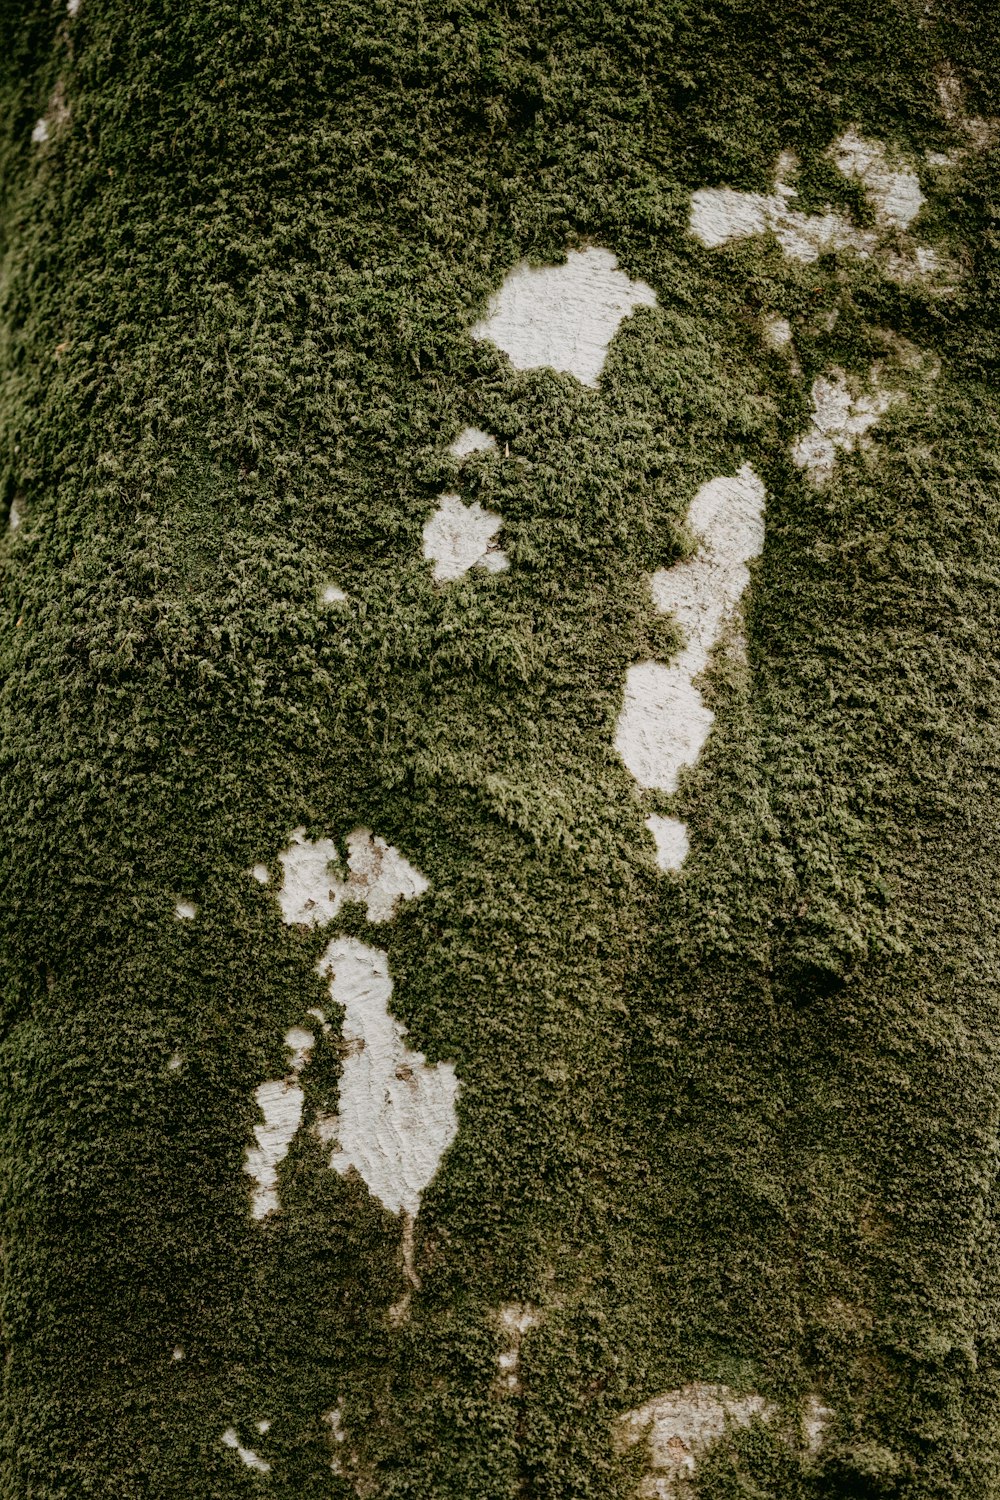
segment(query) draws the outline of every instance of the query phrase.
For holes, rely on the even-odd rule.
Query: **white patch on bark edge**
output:
[[[611,341],[621,322],[639,306],[656,307],[656,295],[652,288],[642,281],[633,281],[619,268],[616,256],[607,249],[595,247],[569,251],[564,265],[533,267],[523,262],[511,269],[499,291],[490,299],[485,316],[470,329],[473,340],[493,342],[519,370],[547,367],[573,375],[584,385],[597,387]]]
[[[503,523],[502,516],[486,510],[477,502],[467,505],[455,493],[440,495],[438,508],[423,527],[423,557],[434,563],[433,577],[436,582],[455,581],[477,566],[493,573],[507,569],[509,562],[506,553],[494,544],[493,539]]]

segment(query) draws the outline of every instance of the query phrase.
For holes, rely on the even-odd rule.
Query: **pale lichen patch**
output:
[[[323,926],[334,920],[345,902],[364,902],[369,922],[377,923],[391,920],[400,901],[416,898],[428,888],[428,881],[393,847],[364,827],[348,834],[346,872],[334,841],[327,839],[307,841],[304,828],[294,830],[290,847],[279,856],[285,876],[278,897],[285,923]]]
[[[261,1473],[269,1473],[271,1468],[270,1464],[260,1457],[252,1450],[241,1445],[236,1428],[228,1427],[224,1431],[221,1438],[222,1443],[227,1447],[234,1450],[244,1464],[249,1468]]]
[[[253,1218],[260,1219],[279,1209],[277,1168],[286,1155],[301,1123],[304,1095],[298,1079],[309,1058],[315,1039],[313,1034],[301,1028],[292,1028],[285,1034],[285,1046],[293,1054],[288,1073],[280,1079],[269,1080],[259,1085],[254,1096],[264,1119],[253,1128],[257,1146],[247,1149],[243,1170],[256,1182],[252,1203]]]
[[[906,166],[891,166],[883,143],[862,138],[852,131],[847,131],[834,143],[833,154],[838,170],[846,176],[861,181],[879,222],[907,230],[918,214],[925,201],[916,172]]]
[[[435,1175],[442,1157],[457,1133],[456,1100],[459,1086],[451,1063],[427,1064],[423,1054],[407,1047],[405,1030],[389,1011],[393,982],[389,974],[387,954],[349,937],[332,940],[320,963],[319,972],[330,979],[330,997],[344,1009],[343,1037],[345,1046],[339,1090],[336,1143],[330,1159],[330,1167],[342,1174],[356,1169],[373,1195],[393,1214],[417,1215],[423,1190]]]
[[[695,1382],[654,1399],[619,1419],[618,1440],[625,1448],[645,1443],[647,1467],[638,1493],[643,1500],[671,1500],[684,1492],[684,1481],[691,1477],[701,1456],[724,1438],[730,1430],[749,1426],[754,1419],[769,1422],[777,1415],[777,1408],[758,1394],[740,1394],[725,1386]]]
[[[434,563],[433,578],[437,582],[455,581],[476,566],[495,573],[507,569],[509,562],[506,553],[495,544],[495,536],[504,522],[501,516],[486,510],[477,502],[467,505],[456,494],[442,494],[439,499],[438,508],[423,528],[423,556]]]
[[[514,268],[489,303],[486,316],[471,329],[473,339],[490,341],[506,353],[514,367],[521,370],[547,367],[573,375],[585,385],[596,386],[604,366],[610,343],[622,321],[638,307],[656,307],[656,293],[645,282],[632,280],[618,268],[617,258],[608,250],[594,247],[584,250],[569,250],[565,264],[538,268],[523,263]]]
[[[478,452],[498,453],[498,446],[495,438],[478,427],[466,426],[447,450],[450,455],[460,460]]]
[[[331,605],[347,602],[348,597],[345,591],[335,584],[330,583],[323,588],[321,597],[324,604]]]
[[[812,413],[810,428],[793,444],[791,455],[794,463],[805,471],[814,486],[821,486],[832,477],[839,452],[847,452],[864,445],[867,434],[893,403],[901,398],[901,393],[885,390],[878,383],[876,373],[873,369],[869,391],[855,390],[845,371],[835,366],[828,375],[816,377],[811,391]]]
[[[197,915],[197,905],[191,901],[185,900],[181,900],[176,903],[174,910],[177,920],[188,921],[193,920]]]
[[[270,883],[270,873],[267,866],[262,863],[255,863],[250,872],[254,880],[260,884],[265,886]]]
[[[763,543],[765,487],[748,464],[734,477],[721,476],[704,484],[693,498],[687,523],[701,540],[695,555],[671,569],[658,571],[652,578],[652,595],[658,611],[673,613],[686,638],[683,648],[669,665],[647,660],[629,668],[615,742],[617,751],[641,787],[676,792],[681,768],[695,763],[707,739],[714,717],[694,683],[708,664],[709,655],[749,582],[748,562],[759,553]]]
[[[656,862],[659,868],[665,872],[680,870],[689,852],[689,839],[686,825],[681,820],[671,817],[652,814],[646,820],[646,825],[653,837],[656,847]]]

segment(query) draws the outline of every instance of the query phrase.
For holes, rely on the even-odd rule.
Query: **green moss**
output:
[[[996,1318],[998,509],[996,147],[983,145],[925,183],[927,232],[963,270],[953,293],[899,285],[846,256],[797,267],[756,242],[708,253],[685,233],[690,190],[720,183],[765,190],[782,148],[800,155],[804,205],[864,208],[823,155],[849,123],[914,153],[963,143],[938,104],[935,73],[946,61],[964,81],[969,113],[997,113],[995,25],[982,6],[690,4],[265,4],[62,8],[4,0],[0,156],[0,493],[23,520],[0,546],[0,916],[4,1405],[0,1497],[380,1496],[380,1500],[609,1500],[634,1494],[636,1454],[615,1453],[614,1417],[690,1379],[726,1380],[791,1407],[814,1389],[836,1410],[829,1453],[813,1464],[758,1427],[703,1461],[703,1496],[980,1498],[998,1492]],[[400,1229],[358,1181],[333,1175],[305,1131],[282,1166],[282,1216],[252,1223],[244,1164],[258,1082],[282,1067],[281,1034],[322,998],[319,934],[288,930],[249,866],[275,858],[298,823],[337,839],[362,822],[396,844],[432,883],[388,935],[395,1012],[430,1060],[453,1060],[462,1083],[459,1133],[416,1223],[420,1287],[403,1322]],[[651,610],[643,575],[681,555],[686,507],[700,482],[747,461],[766,479],[768,533],[747,607],[748,663],[721,659],[710,686],[716,729],[675,800],[640,799],[611,746],[627,664],[675,645]],[[521,373],[465,332],[513,263],[605,243],[660,299],[621,327],[598,392],[546,370]],[[437,589],[421,556],[421,528],[454,472],[444,450],[466,421],[495,433],[501,451],[470,470],[469,493],[502,514],[510,571]],[[835,362],[860,376],[887,358],[908,397],[820,492],[787,459],[816,373]],[[520,1395],[496,1386],[497,1307],[512,1300],[545,1311],[523,1344]],[[693,851],[679,881],[657,874],[643,818],[668,807],[689,824]],[[332,1044],[308,1077],[307,1108],[332,1108],[340,1059]],[[760,319],[790,318],[803,373],[763,349]],[[245,1469],[218,1438],[230,1423],[273,1464],[267,1478]],[[43,147],[29,137],[59,79],[70,114]],[[899,338],[941,360],[940,374],[899,368]],[[347,1441],[335,1446],[322,1415],[341,1402]],[[334,611],[318,601],[331,578],[351,597]],[[194,924],[173,919],[179,897],[199,903]]]

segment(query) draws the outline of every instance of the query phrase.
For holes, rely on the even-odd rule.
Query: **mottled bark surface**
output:
[[[288,1496],[300,1500],[627,1500],[631,1497],[974,1500],[1000,1494],[996,1180],[1000,1025],[1000,415],[997,408],[1000,114],[995,21],[980,4],[654,0],[651,4],[179,3],[0,3],[0,1002],[2,1500]]]

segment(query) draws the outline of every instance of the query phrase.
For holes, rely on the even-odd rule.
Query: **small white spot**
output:
[[[236,1452],[244,1464],[248,1467],[262,1473],[270,1472],[270,1465],[251,1450],[242,1446],[239,1442],[238,1435],[234,1427],[228,1427],[223,1433],[221,1439],[222,1443]]]
[[[434,562],[433,577],[436,582],[454,581],[474,567],[481,567],[491,572],[507,569],[508,559],[504,552],[491,543],[503,523],[501,516],[483,509],[477,502],[466,506],[456,494],[445,494],[440,497],[439,508],[423,527],[423,556]]]
[[[659,868],[665,872],[680,870],[689,852],[689,839],[686,825],[678,819],[654,814],[646,818],[646,825],[656,842],[656,862]]]
[[[269,1419],[262,1419],[256,1423],[256,1428],[259,1434],[264,1435],[270,1430],[272,1424]]]
[[[44,118],[39,118],[32,130],[31,139],[33,144],[42,144],[47,142],[49,138],[49,126],[48,121]]]
[[[20,525],[22,520],[18,503],[16,498],[11,501],[8,514],[8,526],[11,532],[17,530]]]
[[[270,873],[266,865],[262,863],[256,863],[251,870],[252,877],[260,884],[265,886],[270,884]]]
[[[80,8],[81,0],[67,0],[67,13],[72,17],[76,16]]]
[[[496,439],[477,427],[472,426],[464,428],[447,450],[455,458],[462,459],[476,452],[484,452],[497,453],[498,449]]]
[[[182,1066],[183,1060],[181,1054],[175,1050],[170,1057],[167,1063],[167,1069],[170,1071],[178,1071]]]
[[[764,333],[765,339],[769,346],[777,351],[787,348],[792,343],[792,331],[790,323],[787,319],[779,316],[774,316],[766,319],[764,325]]]
[[[348,598],[347,594],[339,587],[334,584],[329,584],[322,590],[322,601],[326,604],[337,604],[346,602]]]
[[[173,1348],[171,1357],[173,1361],[178,1362],[183,1360],[185,1356],[185,1350],[179,1345]]]
[[[509,273],[499,292],[491,298],[485,317],[471,329],[472,339],[490,341],[506,353],[516,369],[551,368],[572,374],[585,385],[597,386],[610,344],[621,322],[639,306],[656,307],[655,291],[644,282],[632,280],[618,268],[616,255],[605,249],[570,250],[564,265],[534,268],[523,262]]]
[[[802,1424],[806,1450],[814,1456],[823,1446],[829,1427],[836,1413],[815,1394],[810,1394],[807,1398],[804,1406]]]
[[[183,920],[193,920],[197,914],[197,907],[194,903],[182,900],[177,903],[175,907],[175,914],[178,919]]]

